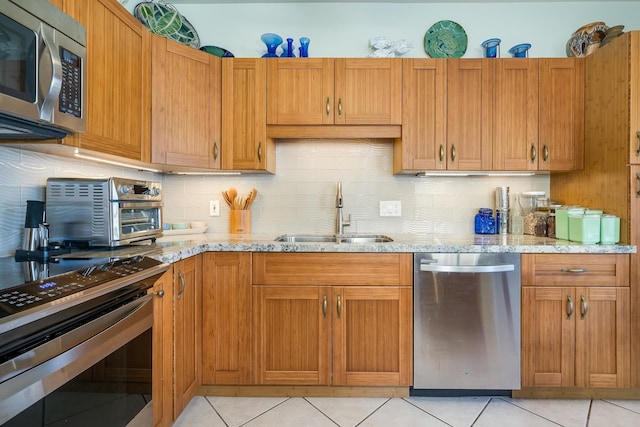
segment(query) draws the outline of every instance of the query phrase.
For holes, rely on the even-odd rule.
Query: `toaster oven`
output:
[[[78,244],[90,246],[101,246],[116,247],[144,240],[154,240],[162,235],[162,197],[161,184],[157,182],[112,177],[110,178],[48,178],[46,188],[46,218],[49,225],[49,240],[72,246]]]

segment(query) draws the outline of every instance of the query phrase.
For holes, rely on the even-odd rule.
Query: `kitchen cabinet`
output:
[[[412,380],[412,254],[272,253],[253,253],[253,279],[254,383],[261,384],[402,386],[410,385]]]
[[[267,124],[274,125],[385,125],[401,124],[402,115],[402,63],[400,59],[364,58],[279,58],[267,60]]]
[[[154,306],[152,370],[152,385],[153,427],[169,427],[174,421],[173,406],[173,304],[172,298],[173,286],[173,269],[171,266],[156,282],[151,291],[155,296],[153,302]]]
[[[173,351],[174,357],[174,412],[175,418],[181,413],[195,394],[202,381],[201,369],[202,365],[202,255],[196,255],[176,262],[173,266],[173,291],[174,347]]]
[[[584,129],[584,60],[580,58],[565,58],[523,59],[510,58],[495,60],[494,85],[494,131],[493,170],[530,171],[544,170],[565,171],[581,169],[583,165]]]
[[[492,130],[492,59],[403,59],[403,85],[402,138],[394,140],[394,173],[408,172],[413,173],[426,170],[490,170],[492,166],[491,150]]]
[[[630,336],[630,320],[629,255],[565,254],[522,254],[522,387],[581,388],[629,388],[630,356],[629,352]]]
[[[86,90],[86,109],[87,125],[86,132],[65,138],[65,143],[70,143],[79,147],[122,158],[145,162],[149,162],[150,130],[150,122],[151,34],[140,22],[115,0],[63,0],[63,10],[83,24],[87,29]]]
[[[266,61],[260,58],[225,58],[222,62],[222,79],[224,83],[222,89],[222,141],[223,157],[222,161],[223,169],[230,170],[259,171],[275,173],[275,140],[267,137],[266,126]]]
[[[567,173],[550,174],[550,196],[560,203],[603,208],[605,212],[620,216],[620,242],[638,246],[640,242],[640,199],[637,194],[640,187],[640,153],[637,133],[640,128],[640,32],[633,31],[623,34],[585,58],[585,137],[584,170]],[[631,253],[630,272],[631,354],[640,354],[640,302],[640,255]],[[632,387],[640,387],[640,364],[635,361],[631,365],[630,379]]]
[[[202,325],[203,335],[207,339],[203,341],[203,384],[249,384],[251,380],[251,315],[252,311],[251,298],[251,254],[244,252],[225,253],[221,252],[208,252],[203,255],[203,321]]]
[[[156,164],[208,169],[221,169],[221,58],[154,34],[152,40],[152,70],[151,85],[152,89],[151,124],[151,161]]]

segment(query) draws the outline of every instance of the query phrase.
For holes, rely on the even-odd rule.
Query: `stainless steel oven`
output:
[[[79,242],[94,246],[120,246],[143,240],[154,240],[162,234],[162,195],[161,184],[157,182],[113,177],[109,178],[48,178],[46,189],[46,214],[49,225],[49,240],[63,242]]]
[[[168,265],[145,257],[123,259],[93,260],[83,261],[86,267],[0,290],[0,424],[7,426],[83,425],[108,426],[125,425],[150,402],[152,383],[152,339],[153,309],[151,287],[160,275],[168,269]],[[12,268],[4,258],[4,270]]]

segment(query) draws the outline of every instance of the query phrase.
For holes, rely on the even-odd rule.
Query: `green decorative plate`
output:
[[[458,58],[463,56],[466,51],[468,42],[466,34],[462,26],[455,22],[447,20],[442,20],[432,25],[425,34],[424,43],[425,52],[432,58]]]
[[[172,4],[168,4],[161,0],[156,2],[150,1],[145,1],[138,4],[134,9],[134,16],[153,33],[169,38],[197,49],[200,47],[200,39],[195,29],[188,20],[179,13]]]

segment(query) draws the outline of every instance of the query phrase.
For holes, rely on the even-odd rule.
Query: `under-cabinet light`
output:
[[[74,152],[74,157],[81,159],[86,160],[118,166],[139,170],[141,170],[158,173],[163,172],[160,170],[143,166],[133,165],[118,161],[106,159],[89,155],[81,154],[77,148]]]
[[[420,172],[415,175],[418,177],[454,177],[485,176],[490,176],[494,177],[497,176],[508,177],[529,176],[533,176],[537,173],[533,172],[494,172],[472,171],[427,171],[423,172]]]
[[[234,176],[241,175],[241,171],[201,171],[203,172],[195,171],[172,171],[168,174],[177,175],[193,175],[216,176]]]

